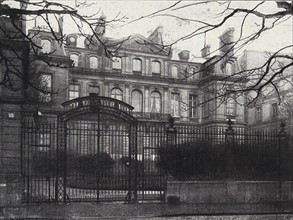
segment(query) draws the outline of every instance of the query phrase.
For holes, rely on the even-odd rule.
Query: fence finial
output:
[[[176,128],[174,126],[175,119],[170,115],[168,120],[169,122],[169,124],[167,128],[167,132],[176,132]]]
[[[286,133],[286,125],[284,121],[281,121],[280,125],[280,129],[279,134],[281,135],[285,135]]]
[[[228,125],[228,129],[227,127],[226,131],[231,131],[229,132],[234,131],[232,126],[233,124],[233,120],[232,122],[231,118],[229,118],[227,123]]]
[[[174,127],[174,125],[175,119],[170,115],[168,122],[169,120],[169,127]]]

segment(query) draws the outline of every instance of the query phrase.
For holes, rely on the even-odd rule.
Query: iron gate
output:
[[[133,107],[121,101],[106,97],[91,95],[92,96],[75,99],[67,102],[63,104],[65,111],[62,115],[58,116],[58,121],[48,121],[40,123],[35,121],[27,122],[22,125],[22,172],[24,183],[24,194],[23,198],[25,202],[64,202],[87,201],[119,201],[134,202],[137,200],[138,182],[137,168],[139,163],[137,159],[137,122],[131,113]]]

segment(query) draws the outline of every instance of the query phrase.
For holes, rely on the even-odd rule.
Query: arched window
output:
[[[232,63],[226,63],[225,72],[227,75],[231,75],[233,70],[233,66]]]
[[[122,90],[121,90],[118,88],[113,88],[111,92],[111,98],[117,99],[118,100],[123,101],[123,94]]]
[[[122,65],[121,58],[119,57],[114,57],[113,60],[112,65],[112,69],[117,70],[121,70],[122,69]]]
[[[71,60],[73,60],[73,66],[76,66],[74,67],[78,66],[78,62],[79,56],[76,54],[71,54],[70,57]]]
[[[42,40],[41,41],[41,45],[42,47],[41,52],[46,53],[50,53],[51,51],[51,41],[47,40],[48,39],[44,39]]]
[[[89,60],[90,62],[90,68],[93,69],[97,69],[98,67],[98,58],[94,56],[91,56]]]
[[[140,59],[136,58],[134,59],[133,60],[133,72],[137,72],[141,73],[142,71],[142,61]]]
[[[158,92],[152,92],[151,95],[151,112],[156,113],[161,113],[161,94]]]
[[[134,108],[134,111],[137,112],[142,112],[143,110],[143,97],[141,92],[137,90],[135,90],[132,92],[132,96],[131,103]]]
[[[171,70],[172,76],[172,78],[178,78],[178,67],[176,66],[172,66]]]
[[[226,115],[230,115],[234,116],[235,114],[235,102],[234,98],[229,97],[226,102]]]
[[[161,73],[161,63],[158,61],[152,61],[152,73],[159,74]]]

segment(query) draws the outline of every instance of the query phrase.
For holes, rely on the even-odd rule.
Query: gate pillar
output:
[[[231,119],[229,118],[227,123],[228,125],[228,127],[225,132],[225,152],[226,150],[225,156],[226,154],[225,162],[225,166],[226,178],[228,178],[232,176],[235,169],[234,168],[234,159],[233,154],[234,142],[234,138],[235,132],[232,126],[233,123]]]
[[[57,132],[57,147],[56,152],[57,156],[56,165],[57,169],[56,172],[55,193],[55,201],[58,202],[66,202],[66,151],[66,123],[60,118],[62,117],[58,117]]]
[[[175,121],[173,117],[171,116],[169,119],[169,124],[167,128],[167,146],[172,146],[176,147],[177,143],[177,130],[174,126],[174,121]]]
[[[130,165],[129,174],[129,189],[128,198],[128,203],[136,203],[137,201],[137,182],[138,184],[137,177],[138,176],[137,169],[138,164],[137,157],[137,124],[138,123],[134,122],[130,125],[129,142],[129,154],[130,162],[129,167]]]

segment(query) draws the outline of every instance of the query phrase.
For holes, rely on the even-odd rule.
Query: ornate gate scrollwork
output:
[[[83,97],[68,101],[62,104],[65,110],[64,113],[58,116],[58,133],[57,160],[58,166],[55,190],[55,198],[57,202],[80,201],[79,198],[83,201],[100,201],[117,200],[126,199],[128,203],[136,202],[137,198],[137,120],[132,115],[133,107],[121,101],[107,97],[98,96],[93,94],[87,97]],[[101,160],[109,161],[116,166],[122,167],[124,174],[117,174],[113,179],[117,182],[111,183],[107,175],[112,175],[120,169],[113,170],[107,174],[102,175],[103,170],[99,167],[94,169],[100,169],[100,171],[95,171],[96,175],[88,177],[88,181],[80,182],[84,176],[73,179],[72,170],[78,166],[71,163],[75,160],[80,162],[83,158],[89,159],[93,155],[96,157],[93,161],[96,166],[101,166]],[[78,149],[79,157],[76,159],[69,158],[74,154],[69,154],[69,148],[74,148],[71,145],[77,143],[80,145]],[[111,190],[115,190],[116,197],[111,198],[107,197]],[[122,163],[126,155],[124,151],[127,151],[128,162],[127,166]],[[106,149],[110,144],[117,145],[115,149]],[[93,167],[93,165],[84,163],[79,166],[85,166]],[[108,154],[100,152],[101,148],[105,148]],[[91,155],[85,153],[90,151],[96,152]],[[96,189],[92,188],[96,181]],[[123,149],[119,149],[121,143]],[[115,138],[117,139],[109,139],[109,137]],[[122,195],[116,195],[118,192]],[[79,140],[73,141],[74,138]],[[94,189],[96,193],[93,193]],[[104,134],[110,132],[109,134]]]

